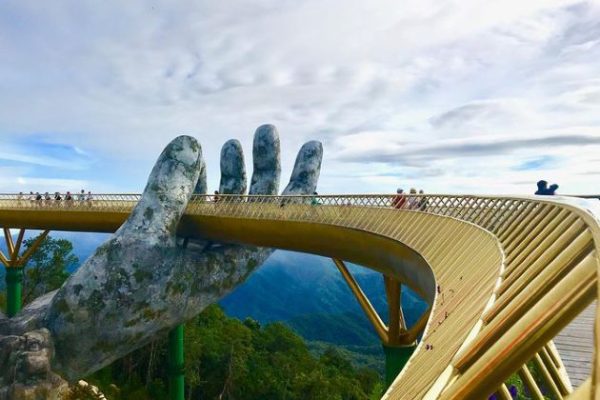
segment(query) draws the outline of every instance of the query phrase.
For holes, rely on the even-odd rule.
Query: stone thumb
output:
[[[203,163],[201,147],[195,138],[188,136],[179,136],[169,143],[163,151],[154,165],[143,193],[141,199],[127,220],[115,234],[130,239],[140,237],[146,242],[167,244],[174,243],[177,226],[197,183]]]

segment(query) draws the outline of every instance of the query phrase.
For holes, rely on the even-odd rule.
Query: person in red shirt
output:
[[[406,197],[403,192],[403,189],[399,188],[397,190],[397,195],[393,198],[392,202],[392,206],[397,209],[399,209],[404,208],[407,200]]]

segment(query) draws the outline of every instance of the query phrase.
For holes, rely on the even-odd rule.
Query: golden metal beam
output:
[[[542,292],[538,286],[535,291],[522,291],[515,299],[511,306],[504,309],[495,320],[484,328],[478,338],[468,351],[464,352],[458,359],[455,365],[459,370],[463,370],[480,356],[495,343],[500,336],[506,336],[506,331],[515,327],[520,317],[530,314],[531,307],[535,305],[531,301],[529,296],[530,292],[537,300],[536,306],[545,300],[549,304],[553,299],[548,297],[548,290]],[[584,276],[588,278],[595,279],[591,274],[595,266],[596,260],[595,253],[590,253],[572,270],[570,275],[560,281],[554,286],[554,290],[566,279],[571,279],[575,274],[576,270]],[[572,297],[577,297],[582,293],[572,293]],[[548,270],[549,275],[553,270]]]
[[[409,329],[400,333],[400,342],[403,344],[411,344],[415,342],[420,334],[422,334],[429,320],[431,312],[431,307],[429,307],[421,316],[417,322]]]
[[[405,325],[401,326],[404,322],[400,303],[401,287],[399,282],[383,274],[387,301],[388,305],[388,341],[387,345],[399,345],[400,328],[406,329]]]
[[[12,237],[12,235],[9,228],[3,228],[5,240],[7,248],[7,252],[10,256],[14,251],[14,245]]]
[[[10,256],[14,267],[14,263],[18,260],[19,254],[20,249],[22,244],[25,232],[25,229],[20,229],[19,232],[17,240],[14,246],[14,248],[12,253]]]
[[[471,353],[479,348],[473,348],[460,356],[453,364],[464,372],[444,394],[444,398],[453,399],[478,399],[486,395],[491,383],[505,380],[517,369],[535,354],[535,350],[540,348],[557,334],[580,312],[597,296],[596,289],[596,265],[594,256],[574,268],[572,272],[547,292],[547,294],[497,340],[492,345],[486,345],[485,351],[474,360]]]
[[[1,249],[0,252],[0,261],[5,267],[9,267],[10,265],[10,263],[6,256],[3,253]]]
[[[38,248],[45,239],[47,236],[49,232],[49,230],[44,230],[36,239],[33,243],[21,257],[19,257],[18,264],[22,266],[24,266],[28,261],[31,256]]]
[[[333,260],[336,266],[341,273],[344,279],[350,288],[352,292],[358,301],[365,314],[375,329],[382,342],[388,345],[389,341],[389,337],[387,328],[374,308],[356,281],[347,268],[345,264],[342,260],[334,258]]]
[[[537,367],[540,373],[545,385],[549,388],[552,393],[553,397],[559,399],[563,399],[564,397],[555,381],[549,371],[546,364],[543,360],[539,354],[536,354],[533,360],[534,363]]]
[[[519,369],[518,373],[525,386],[528,390],[533,400],[544,400],[544,397],[539,387],[535,381],[533,377],[526,364],[525,364]]]
[[[538,353],[538,354],[546,367],[561,394],[565,396],[572,392],[572,388],[569,381],[568,384],[564,379],[561,373],[552,359],[545,346]]]
[[[505,384],[502,384],[499,388],[497,392],[498,398],[504,400],[511,400],[513,399],[508,389]]]

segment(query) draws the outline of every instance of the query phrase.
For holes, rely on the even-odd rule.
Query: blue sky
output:
[[[201,141],[208,166],[210,190],[218,184],[220,146],[229,138],[239,138],[249,156],[254,128],[263,123],[273,123],[280,129],[285,176],[290,170],[297,150],[305,140],[316,139],[324,142],[325,155],[319,193],[392,192],[397,186],[422,188],[429,192],[531,193],[540,177],[560,184],[562,193],[588,192],[599,185],[600,163],[600,5],[583,1],[452,1],[424,0],[392,1],[347,2],[342,0],[169,1],[7,1],[0,4],[0,192],[92,189],[96,192],[136,192],[142,189],[152,164],[166,143],[178,134],[191,134]]]

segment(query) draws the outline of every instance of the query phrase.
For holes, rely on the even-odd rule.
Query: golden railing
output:
[[[397,271],[398,277],[432,303],[431,314],[420,345],[407,366],[387,392],[384,398],[437,398],[450,399],[483,398],[493,392],[501,399],[512,398],[504,381],[517,373],[534,399],[543,398],[542,387],[551,398],[598,398],[599,357],[596,353],[590,378],[575,392],[552,340],[577,314],[598,297],[599,265],[597,254],[600,236],[599,223],[594,213],[585,208],[592,205],[562,198],[530,197],[420,195],[400,197],[392,195],[263,196],[199,195],[190,200],[185,217],[209,234],[209,228],[218,231],[229,220],[258,233],[268,221],[274,228],[293,229],[293,221],[318,226],[332,226],[389,238],[416,251],[427,262],[435,278],[435,283],[428,282],[426,272],[413,273],[400,265]],[[14,222],[15,211],[28,221],[28,226],[9,226],[48,229],[52,226],[36,226],[37,217],[52,214],[62,217],[102,213],[122,214],[121,223],[139,199],[139,195],[121,194],[117,195],[95,195],[92,201],[33,201],[13,195],[0,195],[0,223]],[[245,236],[243,232],[236,232],[242,242]]]

